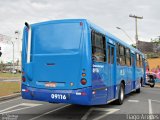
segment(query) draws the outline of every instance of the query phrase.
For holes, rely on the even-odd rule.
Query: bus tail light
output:
[[[76,95],[81,96],[79,95],[83,96],[86,96],[88,94],[85,92],[76,92]]]
[[[22,73],[23,76],[25,74],[23,70]]]
[[[84,73],[82,73],[82,77],[85,77],[87,75]]]
[[[86,85],[87,81],[86,79],[82,78],[81,80],[81,84],[84,85]]]
[[[22,77],[22,81],[25,82],[26,80],[26,78],[24,77]]]
[[[92,91],[93,96],[95,93],[96,95],[96,91]]]
[[[82,97],[83,96],[88,95],[84,92],[81,92]]]
[[[29,90],[27,89],[22,89],[22,92],[29,92]]]

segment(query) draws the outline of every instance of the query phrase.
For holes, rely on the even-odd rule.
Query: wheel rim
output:
[[[124,92],[122,87],[121,86],[121,90],[120,97],[122,101],[124,97]]]

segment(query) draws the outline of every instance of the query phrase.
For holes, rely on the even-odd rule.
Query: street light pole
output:
[[[15,42],[11,41],[13,48],[13,57],[12,55],[13,59],[12,57],[13,61],[13,72],[15,70],[14,57],[14,43]]]
[[[17,67],[18,70],[18,66],[21,66],[21,62],[18,61],[21,61],[21,47],[20,49],[21,42],[19,38],[20,34],[20,33],[17,29],[15,32],[15,37],[16,41],[18,44],[17,43],[18,47],[18,54]]]
[[[129,17],[135,18],[135,26],[136,36],[135,34],[136,46],[138,50],[138,32],[137,23],[137,19],[143,19],[143,16],[141,17],[134,15],[129,15]]]
[[[122,31],[134,44],[134,40],[126,33],[128,32],[124,32],[126,31],[119,27],[115,27],[118,29]]]

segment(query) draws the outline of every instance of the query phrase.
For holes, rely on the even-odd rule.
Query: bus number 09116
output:
[[[58,94],[51,94],[51,98],[54,99],[61,99],[66,100],[67,99],[66,95]]]

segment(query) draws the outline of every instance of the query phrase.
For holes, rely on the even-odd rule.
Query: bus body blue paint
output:
[[[126,82],[125,83],[125,94],[129,93],[133,90],[139,88],[141,79],[145,79],[145,62],[142,68],[136,67],[136,57],[135,52],[141,55],[144,60],[144,55],[139,51],[97,26],[85,19],[67,19],[65,20],[57,20],[33,24],[31,26],[31,49],[30,53],[31,57],[30,63],[27,63],[28,31],[26,27],[24,27],[23,35],[22,56],[22,69],[24,73],[22,76],[26,78],[26,82],[22,82],[22,98],[32,100],[44,101],[54,103],[64,103],[86,105],[92,105],[105,104],[109,101],[113,99],[117,99],[119,92],[119,86],[122,81]],[[91,34],[93,30],[98,34],[101,34],[105,37],[106,61],[102,62],[93,61],[92,54],[92,36]],[[116,53],[117,55],[116,46],[118,43],[130,49],[133,55],[134,62],[134,66],[122,66],[117,63]],[[110,50],[114,50],[113,57],[113,64],[108,64],[108,46],[110,46]],[[81,79],[85,79],[87,82],[84,86],[81,83]],[[67,99],[60,99],[64,94]],[[83,73],[86,76],[82,76]]]

